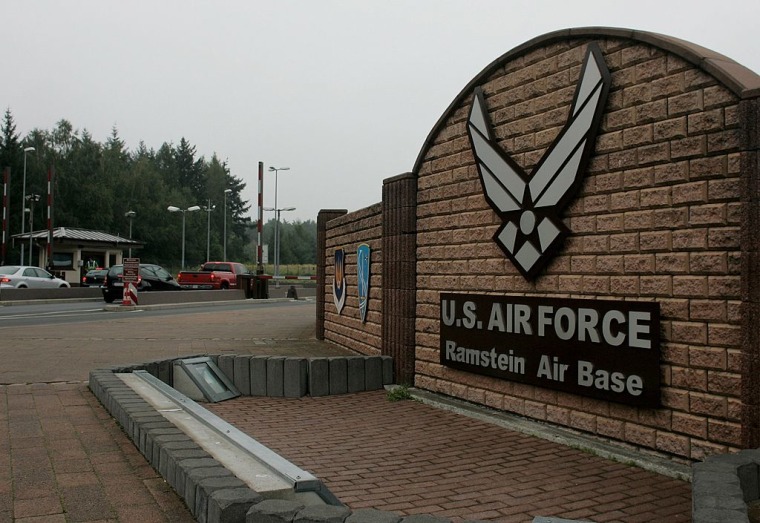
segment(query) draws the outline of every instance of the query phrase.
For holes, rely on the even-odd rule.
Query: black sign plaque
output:
[[[566,299],[442,293],[440,297],[440,360],[443,365],[461,370],[636,406],[655,407],[660,406],[660,315],[658,302],[646,302]]]

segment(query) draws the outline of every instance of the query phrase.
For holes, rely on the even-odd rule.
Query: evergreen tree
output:
[[[280,246],[280,265],[296,264],[300,265],[316,263],[316,239],[317,233],[316,222],[312,220],[290,222],[281,219],[279,226]],[[274,249],[275,219],[270,219],[263,227],[263,242],[269,246],[269,263],[274,264]]]
[[[204,158],[195,159],[196,150],[195,146],[191,146],[185,137],[181,138],[179,146],[175,150],[175,163],[178,175],[178,181],[181,187],[188,188],[191,194],[196,200],[200,200],[204,199],[206,192],[205,180],[203,175],[204,167]]]
[[[196,157],[196,148],[183,137],[177,147],[166,142],[157,150],[149,149],[142,141],[132,154],[114,126],[105,143],[98,143],[87,130],[78,131],[67,119],[59,120],[51,131],[34,129],[21,140],[11,111],[7,108],[0,130],[0,170],[7,165],[12,171],[10,192],[9,235],[20,233],[22,182],[24,147],[34,147],[35,151],[27,153],[26,194],[40,194],[42,202],[47,191],[47,170],[54,168],[54,225],[99,230],[127,238],[132,225],[132,238],[146,245],[135,253],[143,260],[159,263],[173,270],[179,266],[181,255],[181,216],[168,213],[167,208],[170,204],[184,209],[196,205],[206,208],[210,200],[215,209],[212,213],[192,212],[185,215],[186,226],[185,257],[187,267],[206,261],[207,239],[211,239],[211,258],[222,258],[224,243],[223,233],[226,201],[227,259],[250,263],[254,260],[253,241],[255,234],[249,215],[251,204],[241,196],[246,186],[242,179],[232,175],[227,165],[214,154],[210,161]],[[303,253],[305,236],[299,224],[288,236],[286,249],[299,251],[287,257],[299,260],[308,255]],[[44,223],[45,204],[35,205],[34,228]],[[18,246],[6,259],[15,261],[19,257]],[[125,215],[129,210],[135,213],[131,220]]]
[[[23,153],[19,135],[16,131],[16,125],[9,107],[4,114],[0,138],[0,170],[6,167],[11,167],[14,172],[17,165],[22,153]]]
[[[0,133],[0,184],[2,184],[2,174],[5,169],[9,169],[10,183],[8,195],[8,229],[6,239],[19,232],[21,227],[21,214],[23,206],[21,202],[23,161],[24,154],[19,135],[16,130],[16,125],[9,107],[4,114],[2,126]],[[0,262],[5,263],[18,260],[20,250],[17,246],[15,249],[9,240],[6,246],[6,258]]]

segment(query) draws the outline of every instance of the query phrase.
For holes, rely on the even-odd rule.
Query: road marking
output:
[[[63,317],[80,315],[84,313],[98,312],[104,310],[101,308],[94,309],[89,309],[77,311],[54,311],[41,313],[0,315],[0,320],[7,319],[32,318],[37,318],[47,316],[54,316]]]

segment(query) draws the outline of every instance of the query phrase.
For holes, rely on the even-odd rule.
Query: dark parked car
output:
[[[108,269],[99,268],[97,269],[88,271],[82,278],[81,285],[83,287],[98,287],[103,285]]]
[[[180,286],[169,272],[161,266],[153,264],[140,264],[138,280],[136,287],[138,292],[153,291],[182,290]],[[108,303],[122,299],[124,286],[123,277],[123,265],[113,265],[107,272],[102,289],[104,300]]]

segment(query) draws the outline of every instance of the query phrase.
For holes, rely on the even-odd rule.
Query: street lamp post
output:
[[[168,206],[167,210],[170,212],[182,212],[182,247],[181,270],[184,270],[185,266],[185,213],[198,211],[202,208],[196,205],[190,207],[186,209],[181,209],[177,207],[173,206]]]
[[[227,231],[226,224],[227,214],[226,210],[227,204],[227,195],[233,191],[230,189],[224,189],[224,204],[223,237],[224,235],[223,242],[223,261],[227,261]]]
[[[136,211],[130,210],[125,213],[125,218],[126,216],[129,220],[129,236],[130,242],[132,239],[132,230],[133,220],[136,215]],[[128,257],[131,258],[132,256],[132,251],[131,242],[128,251]]]
[[[270,165],[269,170],[271,172],[275,172],[275,192],[274,207],[269,209],[276,211],[275,234],[275,277],[278,277],[279,261],[279,221],[280,211],[286,209],[278,209],[278,173],[280,170],[285,171],[291,169],[288,167],[283,167],[277,168]],[[279,288],[279,281],[277,278],[274,285]],[[289,208],[286,210],[294,210]]]
[[[275,240],[275,265],[274,270],[275,286],[279,288],[279,263],[280,259],[279,252],[280,246],[279,233],[279,229],[277,225],[280,219],[280,213],[283,211],[293,211],[297,209],[294,207],[288,207],[284,208],[265,208],[262,210],[269,211],[274,211],[276,215]]]
[[[29,152],[35,151],[35,148],[30,146],[25,148],[24,149],[23,181],[22,182],[22,209],[21,230],[21,234],[24,234],[25,230],[25,212],[26,208],[24,203],[26,199],[26,176],[27,154]],[[25,244],[21,243],[20,260],[20,264],[24,266],[24,245]]]
[[[210,214],[215,208],[215,206],[212,206],[209,198],[208,204],[204,209],[207,213],[207,255],[206,262],[210,261]]]
[[[36,194],[30,194],[24,198],[29,201],[29,221],[30,225],[29,230],[29,261],[30,265],[33,264],[33,246],[32,242],[33,230],[33,218],[34,204],[40,200],[40,195]]]

